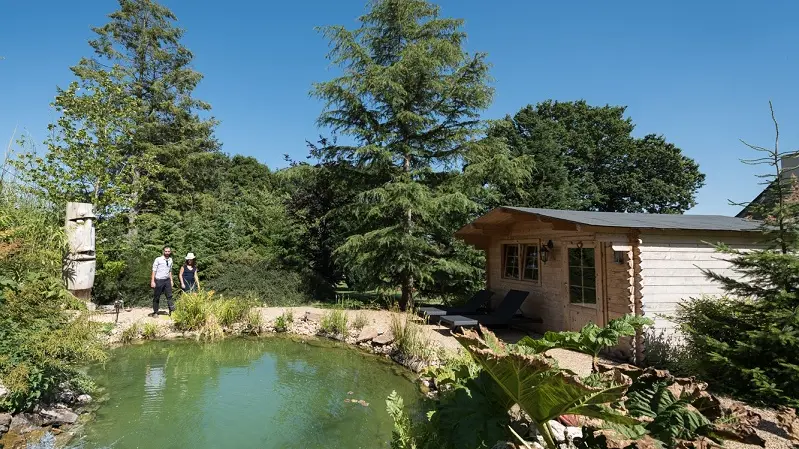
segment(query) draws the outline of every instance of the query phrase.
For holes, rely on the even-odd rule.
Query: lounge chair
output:
[[[462,306],[446,307],[442,306],[438,307],[423,307],[419,308],[419,315],[425,318],[431,318],[440,317],[446,315],[469,314],[476,314],[479,309],[490,300],[494,293],[489,290],[480,290]]]
[[[466,327],[474,327],[480,324],[487,327],[497,327],[508,326],[516,313],[530,293],[526,291],[514,290],[510,290],[494,312],[487,315],[448,315],[439,317],[439,322],[444,325],[451,328]]]

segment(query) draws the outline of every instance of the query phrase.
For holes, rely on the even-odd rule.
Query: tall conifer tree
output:
[[[337,78],[314,85],[314,94],[327,103],[318,123],[351,141],[351,145],[329,145],[316,149],[316,155],[325,160],[345,161],[368,178],[372,187],[361,194],[351,210],[359,227],[336,252],[347,270],[365,286],[401,288],[400,308],[412,305],[414,291],[420,284],[431,281],[434,271],[443,267],[452,272],[455,262],[447,257],[450,233],[443,230],[475,208],[475,204],[446,181],[452,178],[443,173],[460,163],[480,125],[478,113],[490,104],[493,92],[489,85],[488,65],[483,54],[470,55],[462,49],[466,36],[462,30],[463,20],[440,17],[439,7],[422,0],[375,0],[369,4],[358,29],[350,30],[340,26],[322,28],[332,47],[329,57],[344,72]]]
[[[135,132],[127,156],[155,161],[147,170],[137,170],[134,181],[144,186],[140,196],[135,198],[129,214],[131,224],[138,214],[169,208],[185,209],[189,206],[178,193],[192,188],[185,176],[187,166],[194,154],[218,151],[219,144],[213,136],[214,119],[199,117],[198,112],[210,111],[210,105],[194,98],[192,94],[203,76],[190,66],[194,55],[180,42],[185,32],[176,25],[176,17],[169,9],[151,0],[119,0],[119,10],[109,15],[110,21],[101,27],[92,28],[97,37],[88,42],[94,51],[94,57],[84,58],[71,69],[80,80],[90,83],[109,78],[137,100],[140,107],[134,119]]]

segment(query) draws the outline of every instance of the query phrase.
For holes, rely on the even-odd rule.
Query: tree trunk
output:
[[[400,310],[404,312],[410,308],[413,309],[413,292],[414,280],[412,275],[408,275],[403,279],[401,289],[401,296],[399,304]]]
[[[414,280],[412,274],[407,274],[403,276],[401,288],[400,310],[404,312],[409,308],[413,309],[413,296]],[[408,235],[412,235],[413,216],[410,207],[406,212],[406,231]],[[406,153],[403,162],[403,171],[410,177],[410,168],[411,158],[410,154]]]

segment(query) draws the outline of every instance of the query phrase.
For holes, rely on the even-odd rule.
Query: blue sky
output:
[[[486,51],[493,66],[495,100],[483,118],[499,118],[528,104],[551,98],[562,101],[584,99],[591,104],[624,104],[636,125],[635,134],[661,133],[699,163],[708,178],[691,213],[734,214],[739,208],[727,205],[727,200],[748,201],[761,190],[753,174],[761,170],[743,165],[737,160],[753,155],[738,139],[766,146],[774,143],[767,101],[772,99],[781,125],[781,145],[787,150],[799,143],[799,92],[796,81],[799,57],[799,29],[795,25],[799,4],[788,0],[704,2],[680,0],[665,2],[618,1],[608,2],[580,1],[547,2],[524,0],[439,0],[443,15],[465,19],[469,51]],[[187,32],[184,42],[195,54],[195,68],[206,75],[195,96],[211,103],[215,117],[222,121],[216,132],[225,152],[252,155],[272,167],[284,167],[283,153],[300,160],[306,155],[305,141],[325,132],[314,125],[322,106],[308,95],[312,83],[333,76],[325,57],[327,44],[313,27],[332,23],[354,27],[365,6],[364,0],[261,2],[237,0],[215,1],[163,0],[176,14]],[[57,86],[66,86],[72,79],[68,68],[89,53],[90,26],[102,25],[117,5],[113,0],[83,0],[76,2],[44,0],[32,2],[5,2],[0,35],[0,119],[0,142],[6,142],[17,124],[37,141],[44,140],[47,124],[56,118],[49,106]]]

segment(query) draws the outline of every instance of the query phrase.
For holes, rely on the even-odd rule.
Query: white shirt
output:
[[[165,279],[169,279],[171,274],[172,264],[173,263],[171,258],[167,259],[163,255],[156,258],[153,263],[152,270],[155,274],[155,278],[160,280]]]

